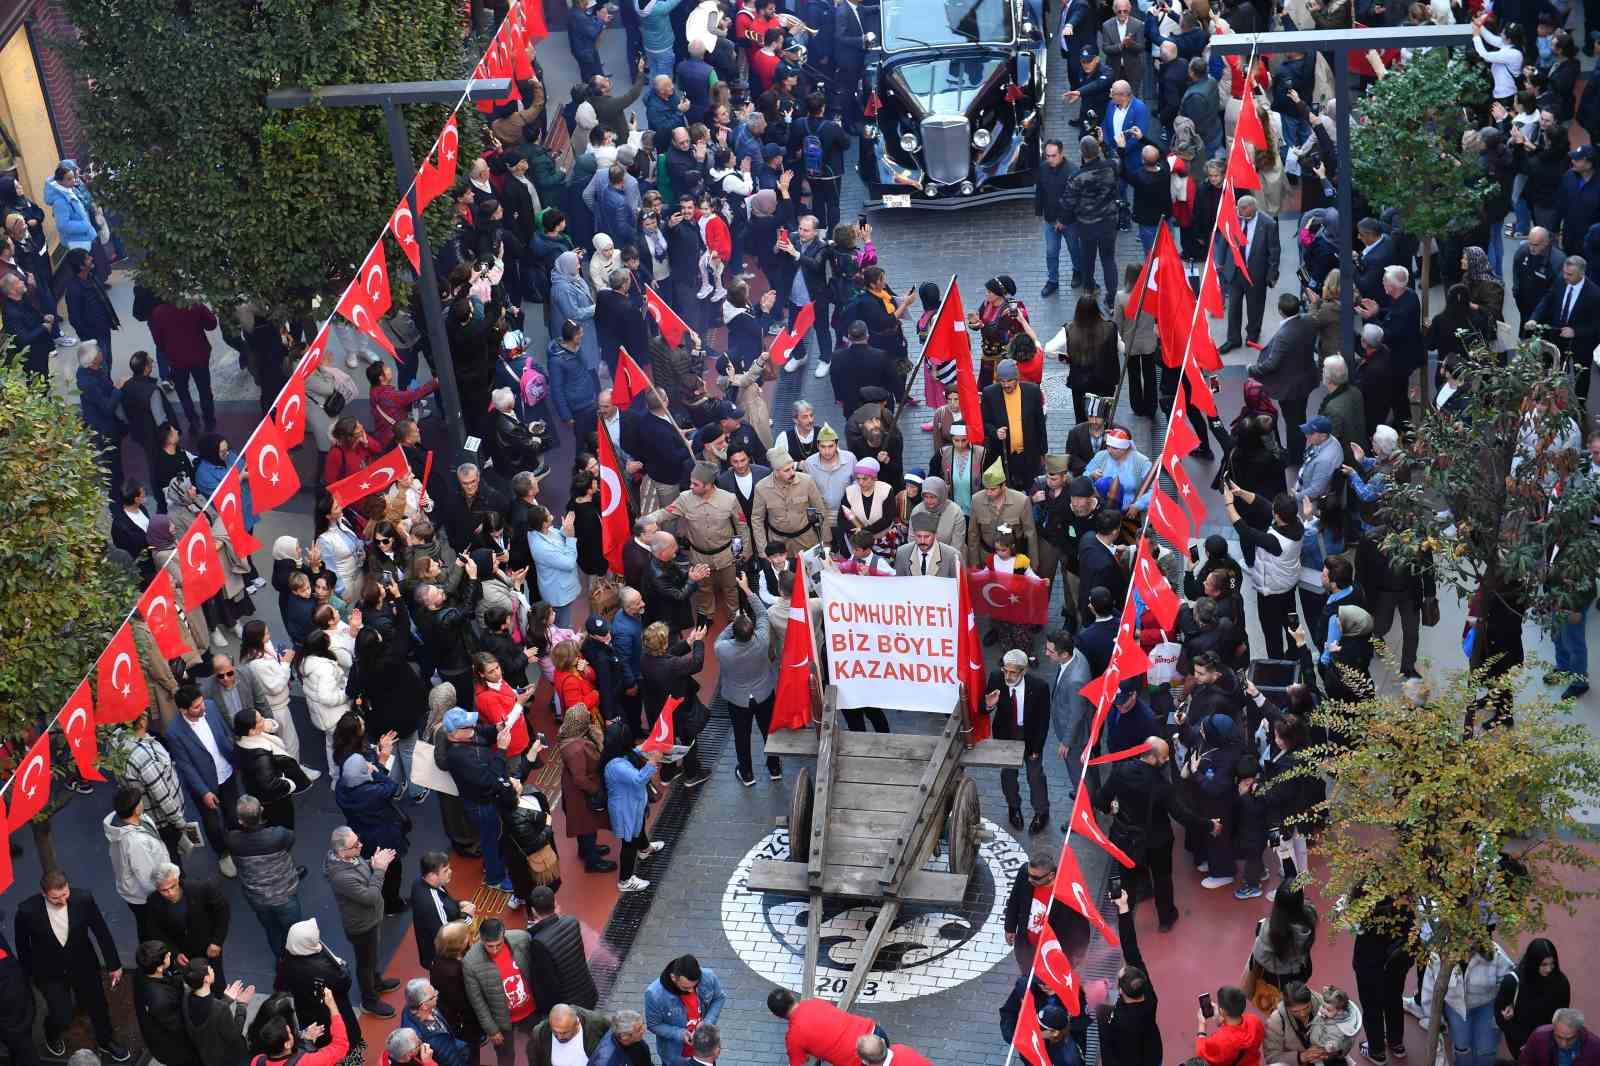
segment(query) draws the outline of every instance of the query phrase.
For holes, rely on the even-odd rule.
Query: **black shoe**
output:
[[[1563,700],[1570,700],[1578,698],[1589,690],[1588,684],[1575,682],[1567,686],[1563,691],[1560,697]]]
[[[1075,272],[1071,278],[1069,287],[1073,289],[1081,288],[1083,284],[1083,278],[1081,274]]]
[[[999,636],[996,630],[991,629],[982,640],[983,646],[992,646],[998,642]]]
[[[389,979],[385,978],[379,980],[377,987],[379,993],[382,994],[393,991],[401,987],[401,982],[396,979]]]
[[[1241,342],[1234,339],[1228,339],[1218,349],[1218,354],[1225,354],[1242,346]]]
[[[112,1043],[99,1045],[98,1049],[101,1054],[112,1061],[120,1063],[130,1061],[132,1056],[127,1048],[114,1042]]]
[[[296,874],[298,879],[303,880],[308,876],[308,870],[306,866],[301,865],[296,867]]]
[[[1177,923],[1181,915],[1174,915],[1170,921],[1161,921],[1158,927],[1159,932],[1164,933],[1168,933]]]
[[[693,775],[686,777],[682,780],[682,784],[687,788],[696,788],[710,778],[710,771],[706,770],[701,770]]]
[[[85,782],[79,779],[71,779],[66,782],[65,787],[76,794],[83,795],[92,795],[94,790],[92,786]]]
[[[385,916],[392,916],[404,913],[409,910],[409,904],[405,902],[398,902],[396,903],[390,903],[385,905]],[[396,987],[398,987],[398,982],[396,982]]]
[[[1021,830],[1024,826],[1024,821],[1020,807],[1014,807],[1009,809],[1008,818],[1011,825],[1014,829]]]
[[[601,844],[594,847],[594,854],[601,856],[605,856],[611,854],[611,846]]]
[[[1047,298],[1057,293],[1059,289],[1058,282],[1050,281],[1043,286],[1040,292],[1040,298]]]
[[[600,859],[585,864],[585,870],[590,873],[608,873],[617,870],[617,864],[613,861],[606,859]]]
[[[1029,824],[1028,831],[1030,835],[1036,835],[1042,831],[1047,825],[1048,821],[1048,816],[1044,813],[1036,813]]]
[[[396,1011],[393,1006],[380,1002],[370,1004],[363,1003],[361,1007],[363,1012],[381,1018],[390,1018],[395,1016]]]
[[[734,772],[736,778],[740,784],[748,788],[753,787],[755,783],[755,779],[753,774],[745,772],[736,768]]]

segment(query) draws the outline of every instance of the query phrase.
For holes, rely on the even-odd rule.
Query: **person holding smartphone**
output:
[[[1261,1047],[1265,1039],[1265,1028],[1261,1018],[1247,1013],[1248,999],[1240,988],[1228,984],[1217,989],[1213,998],[1210,994],[1202,994],[1197,1012],[1197,1034],[1194,1053],[1209,1066],[1227,1066],[1259,1060]]]
[[[1223,483],[1223,496],[1227,517],[1239,537],[1246,571],[1255,589],[1259,620],[1268,658],[1278,660],[1285,659],[1285,633],[1289,631],[1288,618],[1293,613],[1301,566],[1301,549],[1304,532],[1295,498],[1286,492],[1280,492],[1271,503],[1271,523],[1264,529],[1259,527],[1260,508],[1253,506],[1262,501],[1256,494],[1242,490],[1230,480]],[[1250,521],[1241,516],[1241,508],[1249,508],[1253,514]]]

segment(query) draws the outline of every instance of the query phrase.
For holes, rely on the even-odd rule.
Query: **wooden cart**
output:
[[[749,876],[750,889],[807,896],[810,902],[802,990],[815,987],[822,897],[879,902],[880,909],[838,1004],[847,1011],[871,973],[877,953],[896,922],[902,903],[922,903],[951,906],[963,901],[976,862],[980,835],[980,813],[976,782],[964,772],[971,767],[1020,768],[1023,763],[1023,743],[988,739],[968,748],[961,733],[966,717],[958,706],[938,735],[856,733],[841,726],[834,688],[827,687],[817,728],[776,732],[767,739],[766,753],[777,756],[816,756],[816,771],[804,767],[795,778],[788,819],[790,861],[757,860]],[[942,842],[948,857],[946,872],[923,869]]]

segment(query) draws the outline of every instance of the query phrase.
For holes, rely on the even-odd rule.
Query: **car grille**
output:
[[[969,124],[965,116],[931,115],[921,120],[927,176],[938,184],[951,184],[964,180],[969,176],[971,160]]]

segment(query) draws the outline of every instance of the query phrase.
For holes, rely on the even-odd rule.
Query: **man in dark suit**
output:
[[[1086,612],[1082,617],[1087,621],[1076,636],[1076,647],[1087,658],[1091,678],[1098,676],[1107,669],[1112,655],[1118,628],[1118,620],[1114,613],[1119,599],[1114,600],[1111,592],[1103,586],[1085,586],[1088,590],[1086,597]]]
[[[1240,346],[1241,312],[1246,311],[1245,339],[1253,343],[1259,340],[1267,293],[1277,282],[1280,260],[1280,247],[1276,220],[1260,211],[1254,196],[1238,197],[1237,206],[1239,225],[1243,232],[1244,259],[1248,278],[1239,270],[1229,249],[1218,247],[1220,273],[1226,284],[1228,311],[1227,339],[1220,350],[1224,352]]]
[[[1383,271],[1387,266],[1392,265],[1395,258],[1394,240],[1384,231],[1381,223],[1377,219],[1369,217],[1358,221],[1356,231],[1359,242],[1363,247],[1358,250],[1357,277],[1358,296],[1384,302],[1388,299],[1382,288]]]
[[[1048,436],[1041,387],[1030,382],[1021,382],[1018,367],[1014,359],[1001,359],[996,371],[994,383],[986,387],[981,395],[980,408],[986,439],[993,440],[1003,462],[1009,486],[1023,492],[1031,492],[1035,478],[1040,475],[1043,456],[1048,447]],[[1017,404],[1017,416],[1014,423],[1011,417],[1011,407]]]
[[[581,925],[576,917],[559,914],[555,892],[547,886],[540,886],[531,893],[528,901],[531,921],[527,928],[531,938],[531,952],[534,965],[536,1002],[552,1005],[562,1003],[592,1009],[598,1004],[598,992],[587,963]]]
[[[623,450],[635,458],[629,465],[629,474],[642,473],[647,481],[640,489],[640,512],[647,513],[662,509],[676,499],[682,489],[688,485],[694,460],[680,430],[669,414],[666,393],[658,387],[647,391],[637,398],[623,415],[621,433]]]
[[[1361,302],[1359,313],[1363,319],[1377,323],[1383,330],[1383,342],[1390,354],[1392,391],[1388,405],[1395,419],[1392,427],[1404,435],[1410,428],[1409,384],[1413,373],[1426,365],[1427,351],[1422,332],[1420,299],[1410,286],[1410,271],[1404,266],[1391,266],[1385,269],[1382,282],[1388,305],[1381,308],[1375,300],[1367,299]]]
[[[1539,303],[1533,314],[1532,322],[1545,326],[1547,338],[1561,350],[1564,358],[1572,362],[1576,375],[1576,390],[1579,401],[1587,408],[1590,383],[1591,354],[1600,340],[1600,288],[1586,280],[1586,262],[1581,256],[1569,255],[1562,266],[1562,282],[1552,286]]]
[[[834,82],[835,97],[832,110],[843,115],[847,129],[854,131],[858,129],[862,119],[861,96],[868,36],[872,33],[872,17],[857,0],[841,0],[833,13],[833,54],[836,76]]]
[[[857,320],[850,323],[847,329],[847,343],[833,352],[829,360],[834,394],[847,418],[862,404],[861,391],[864,387],[877,386],[892,396],[898,396],[902,384],[894,370],[893,360],[887,353],[870,345],[868,330],[864,321]]]
[[[449,855],[441,851],[428,851],[421,856],[419,877],[412,887],[410,905],[420,965],[427,971],[436,957],[435,938],[441,928],[449,923],[472,918],[475,905],[469,901],[457,901],[446,891],[453,876]]]
[[[5,1047],[14,1066],[41,1066],[33,1036],[35,1009],[33,993],[28,984],[28,976],[4,935],[0,931],[0,1002],[14,1005],[0,1014],[0,1046]],[[5,913],[0,911],[0,929],[4,926]]]
[[[1048,686],[1041,680],[1028,674],[1028,657],[1026,652],[1013,648],[1004,654],[1001,671],[991,672],[987,680],[985,704],[992,716],[993,735],[1000,740],[1021,740],[1024,744],[1024,765],[1027,774],[1030,804],[1034,813],[1028,829],[1030,834],[1037,834],[1048,824],[1049,796],[1042,757],[1050,726],[1050,694]],[[1013,767],[1001,771],[1001,787],[1007,801],[1011,827],[1020,830],[1023,826],[1018,771]]]
[[[1094,456],[1103,448],[1108,402],[1106,398],[1090,396],[1086,402],[1086,419],[1075,425],[1069,431],[1066,442],[1066,451],[1069,473],[1075,476],[1081,475]]]
[[[1088,617],[1091,591],[1098,586],[1107,589],[1115,603],[1121,603],[1125,597],[1128,575],[1127,571],[1117,560],[1114,545],[1121,528],[1122,514],[1116,509],[1102,508],[1094,519],[1093,536],[1079,538],[1080,617]],[[1104,668],[1103,663],[1094,673],[1098,674]]]
[[[270,704],[249,671],[239,670],[229,655],[219,653],[212,657],[213,673],[201,682],[200,689],[205,699],[215,707],[225,722],[230,722],[239,710],[251,708],[270,717]]]
[[[150,894],[146,906],[146,938],[161,940],[173,954],[174,962],[183,967],[191,959],[204,958],[212,968],[215,982],[226,988],[223,964],[223,951],[230,923],[231,905],[216,882],[197,878],[185,878],[177,865],[169,863],[158,869],[156,875],[156,890]]]
[[[239,786],[233,767],[234,737],[216,705],[203,697],[199,688],[191,684],[179,686],[174,698],[180,712],[164,733],[173,763],[186,792],[199,812],[209,842],[219,856],[219,867],[225,876],[232,877],[237,873],[224,844],[225,829],[233,827]]]
[[[1248,375],[1260,382],[1270,396],[1283,409],[1287,430],[1287,458],[1297,467],[1304,457],[1305,439],[1298,426],[1306,421],[1306,408],[1309,397],[1321,382],[1315,349],[1320,329],[1310,316],[1300,313],[1299,299],[1286,292],[1279,297],[1279,310],[1283,320],[1278,330],[1266,344],[1255,364],[1249,368]]]
[[[15,925],[16,953],[22,967],[42,995],[46,1005],[44,1028],[46,1052],[57,1058],[66,1058],[64,1030],[71,1024],[76,1008],[81,1007],[89,1014],[100,1053],[116,1062],[127,1062],[131,1057],[127,1049],[116,1042],[107,1001],[101,982],[102,971],[108,972],[114,988],[122,978],[121,964],[112,935],[91,893],[73,894],[64,873],[51,870],[40,879],[41,893],[24,901],[18,909]],[[57,932],[64,925],[64,940]]]

